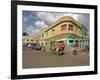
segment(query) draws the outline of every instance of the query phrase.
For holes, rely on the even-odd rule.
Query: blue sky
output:
[[[71,16],[78,21],[87,27],[88,31],[89,29],[89,14],[82,14],[72,13],[58,12],[43,12],[37,11],[39,12],[35,11],[23,11],[22,14],[22,26],[23,32],[27,32],[29,35],[34,36],[38,36],[38,35],[43,28],[47,27],[51,24],[53,23],[60,18],[64,16]]]

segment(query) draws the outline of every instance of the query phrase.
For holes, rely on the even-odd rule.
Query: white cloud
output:
[[[25,32],[27,30],[27,26],[23,21],[22,26],[22,32]]]
[[[64,16],[71,16],[75,19],[78,20],[78,15],[80,14],[67,13],[58,13],[46,12],[37,12],[37,17],[41,19],[43,21],[47,23],[51,23],[54,22],[60,18]]]
[[[77,20],[78,20],[78,14],[68,13],[63,15],[66,16],[70,16]]]
[[[24,29],[23,30],[25,30],[25,32],[27,32],[29,35],[36,36],[40,33],[41,29],[42,29],[48,26],[43,21],[37,21],[32,25],[25,27],[26,26],[25,24],[23,25],[24,26]],[[25,26],[24,26],[25,25]]]
[[[39,29],[43,28],[48,26],[42,21],[36,21],[34,25],[39,28],[41,28]]]
[[[70,16],[74,18],[74,19],[82,22],[84,21],[86,23],[85,20],[87,18],[84,18],[84,20],[83,19],[84,15],[75,13],[59,13],[55,12],[57,13],[49,12],[34,12],[33,15],[27,16],[29,17],[24,17],[24,21],[27,22],[27,20],[30,20],[28,19],[33,18],[34,22],[34,23],[31,24],[31,26],[23,24],[25,25],[22,26],[25,26],[24,30],[26,30],[28,34],[33,35],[38,35],[41,29],[45,28],[46,27],[50,24],[51,24],[57,20],[64,16]],[[37,16],[34,16],[35,15]],[[81,20],[82,20],[83,21],[81,21]],[[35,22],[35,21],[36,21],[37,22]],[[88,22],[88,21],[87,20],[87,22]],[[26,28],[26,26],[27,26],[27,27]]]
[[[57,20],[62,17],[65,16],[70,16],[77,20],[79,16],[79,14],[69,13],[61,13],[57,14],[59,13],[54,13],[54,15],[53,15],[55,18]]]
[[[51,24],[60,18],[64,16],[71,16],[74,17],[76,19],[78,18],[78,15],[75,15],[75,14],[69,14],[69,13],[51,13],[51,12],[37,12],[36,16],[37,15],[37,16],[40,20],[36,21],[32,26],[29,26],[27,27],[27,30],[26,30],[28,34],[30,34],[30,35],[38,35],[41,29],[45,28],[45,27],[49,26],[46,23],[49,23]],[[30,15],[28,18],[31,18],[35,16]],[[36,17],[35,17],[36,18]],[[41,20],[41,21],[40,21]]]
[[[34,29],[34,27],[33,26],[29,26],[27,29],[27,31],[26,31],[29,35],[34,36],[38,35],[40,31],[39,29]]]
[[[48,12],[37,12],[37,17],[41,20],[46,22],[47,23],[51,23],[55,21],[55,18],[53,14]]]

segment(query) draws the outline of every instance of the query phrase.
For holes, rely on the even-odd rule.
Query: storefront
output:
[[[56,42],[55,40],[46,40],[45,43],[45,47],[48,51],[51,47],[54,47]]]
[[[66,38],[66,41],[68,45],[67,44],[67,48],[72,48],[73,46],[74,41],[75,42],[77,47],[80,47],[80,39],[78,38]]]
[[[61,46],[66,47],[67,46],[66,43],[66,39],[64,38],[62,39],[60,39],[56,41],[56,43],[58,47]]]

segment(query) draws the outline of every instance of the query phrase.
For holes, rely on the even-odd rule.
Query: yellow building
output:
[[[72,44],[74,41],[78,43],[78,47],[82,47],[84,45],[88,42],[88,38],[87,29],[81,24],[80,23],[70,16],[66,16],[62,17],[58,20],[52,24],[48,27],[43,30],[42,31],[40,35],[41,35],[40,39],[39,40],[41,45],[41,41],[42,41],[42,45],[43,45],[47,48],[51,46],[51,43],[56,43],[54,44],[58,43],[62,43],[61,42],[65,44],[65,48],[71,48],[72,46]]]
[[[45,32],[46,28],[43,28],[40,33],[39,37],[38,38],[40,46],[44,46],[45,45],[45,41],[44,36],[45,38],[44,34],[44,30]]]
[[[30,43],[31,44],[32,43],[36,43],[36,38],[32,36],[26,35],[28,36],[22,36],[22,39],[23,45],[26,45]]]

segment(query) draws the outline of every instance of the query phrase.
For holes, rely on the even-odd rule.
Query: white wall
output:
[[[0,80],[10,80],[10,66],[11,64],[10,64],[10,59],[12,58],[10,56],[11,53],[10,53],[10,32],[11,32],[11,26],[10,25],[11,22],[10,22],[11,21],[10,18],[12,17],[10,16],[10,0],[0,0]],[[41,78],[41,79],[32,79],[32,80],[100,80],[100,77],[99,77],[100,76],[100,68],[99,68],[99,74],[98,75],[70,76],[68,77],[68,76],[67,77],[55,77],[55,78]],[[44,1],[47,2],[48,1],[48,2],[58,2],[58,3],[74,3],[74,4],[92,4],[92,5],[96,5],[97,4],[98,5],[100,3],[100,0],[34,0],[34,1]],[[98,58],[98,61],[100,61],[100,54],[98,56],[99,56]],[[100,14],[100,6],[99,6],[99,11],[98,14]],[[100,67],[100,62],[98,62],[98,64],[99,66],[98,67]],[[99,17],[99,20],[98,21],[100,21],[100,15],[98,17]],[[98,41],[100,41],[100,36]],[[100,31],[98,31],[100,35]],[[100,26],[100,23],[99,23],[99,26]],[[100,44],[100,42],[97,43]],[[98,53],[100,52],[100,49]],[[98,30],[100,30],[100,28]],[[28,78],[27,80],[29,80]],[[100,48],[100,45],[99,48]],[[32,1],[32,0],[31,0]]]

